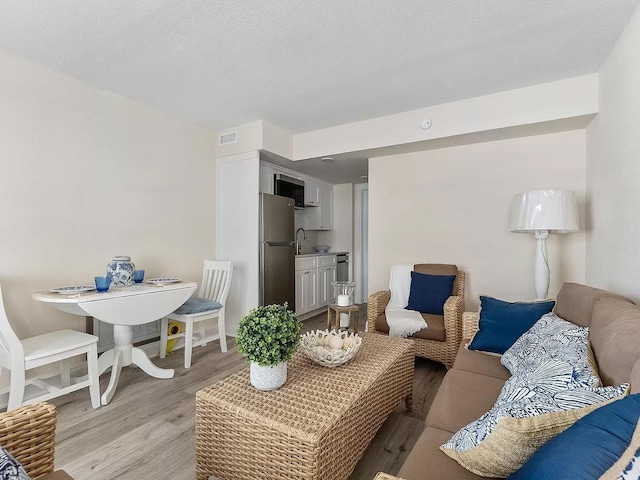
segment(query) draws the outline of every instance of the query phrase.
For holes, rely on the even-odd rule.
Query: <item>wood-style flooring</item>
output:
[[[163,359],[157,357],[153,360],[158,366],[177,369],[172,380],[153,379],[134,366],[123,369],[115,396],[110,404],[95,410],[91,408],[88,390],[86,389],[52,400],[58,410],[58,419],[56,443],[56,468],[66,470],[75,480],[191,480],[195,478],[194,424],[195,418],[195,392],[245,367],[245,363],[234,347],[233,338],[228,337],[229,351],[221,354],[218,342],[194,349],[191,369],[183,368],[183,351],[179,350]],[[445,372],[444,365],[421,359],[416,359],[413,412],[409,415],[402,404],[391,414],[366,451],[351,476],[350,480],[371,480],[379,470],[395,474],[423,429],[424,420]],[[326,315],[322,314],[305,321],[303,331],[326,327]],[[101,392],[106,388],[109,378],[108,372],[101,377]],[[364,330],[366,316],[361,314],[360,329]]]

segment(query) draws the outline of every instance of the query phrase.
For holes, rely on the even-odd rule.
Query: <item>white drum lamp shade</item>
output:
[[[521,233],[533,233],[537,241],[534,271],[534,282],[537,299],[545,299],[548,293],[549,279],[549,269],[546,246],[547,237],[551,233],[570,233],[579,231],[577,206],[574,192],[565,190],[538,190],[516,194],[513,198],[510,213],[509,227],[512,232]]]

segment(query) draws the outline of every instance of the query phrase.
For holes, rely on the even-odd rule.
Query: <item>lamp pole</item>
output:
[[[547,249],[547,241],[549,234],[547,230],[535,230],[534,237],[536,240],[536,251],[534,267],[534,281],[536,297],[536,300],[542,300],[547,299],[550,277],[550,270],[548,262]]]

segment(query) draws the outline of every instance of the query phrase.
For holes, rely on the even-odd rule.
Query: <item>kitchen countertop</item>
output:
[[[331,255],[343,254],[347,254],[349,252],[343,251],[338,251],[334,252],[332,251],[328,251],[330,252],[319,253],[321,252],[309,253],[304,253],[298,254],[297,253],[296,258],[303,257],[322,256]]]

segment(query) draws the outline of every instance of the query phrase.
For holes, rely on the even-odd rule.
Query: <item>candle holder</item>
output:
[[[356,284],[355,282],[331,282],[334,289],[334,293],[336,300],[336,304],[339,306],[350,306],[354,304],[353,294]]]

